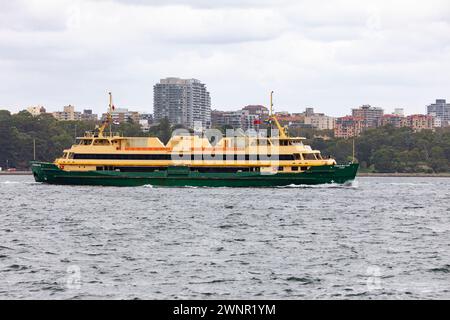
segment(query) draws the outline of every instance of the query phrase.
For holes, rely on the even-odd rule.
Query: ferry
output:
[[[225,137],[212,141],[204,136],[174,133],[166,145],[156,137],[124,137],[119,134],[106,133],[106,129],[111,125],[113,108],[111,92],[109,107],[106,118],[102,125],[92,132],[86,132],[84,136],[77,139],[76,144],[63,151],[63,155],[52,163],[35,161],[31,161],[31,168],[36,182],[63,185],[135,186],[145,185],[175,187],[195,186],[204,187],[275,187],[297,185],[338,184],[348,183],[355,179],[358,168],[358,163],[337,164],[335,159],[322,157],[321,152],[303,143],[304,137],[290,137],[286,127],[282,127],[273,112],[272,91],[270,103],[269,124],[277,134],[268,136],[259,134]]]

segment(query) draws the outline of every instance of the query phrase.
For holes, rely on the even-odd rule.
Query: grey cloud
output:
[[[104,1],[111,1],[119,3],[126,5],[133,4],[131,5],[154,6],[167,6],[182,5],[197,8],[211,9],[218,8],[228,8],[237,7],[241,8],[246,7],[258,7],[269,6],[273,7],[278,6],[282,6],[285,4],[293,2],[292,0],[278,0],[275,2],[271,0],[101,0]]]
[[[119,105],[132,105],[142,111],[152,111],[152,85],[160,78],[170,75],[199,78],[206,83],[212,94],[213,105],[226,109],[237,108],[246,103],[266,103],[267,93],[273,89],[277,94],[277,108],[293,111],[309,106],[337,115],[346,113],[350,107],[364,103],[389,107],[397,105],[405,107],[407,111],[422,112],[423,104],[447,93],[450,86],[450,42],[448,22],[444,19],[445,3],[439,0],[411,3],[406,7],[398,1],[363,1],[352,0],[314,1],[236,0],[228,1],[199,0],[147,1],[132,0],[74,1],[23,0],[4,2],[0,16],[0,105],[20,106],[41,103],[54,110],[68,103],[91,107],[102,113],[105,103],[105,92],[112,89]],[[79,9],[78,22],[71,24],[69,19]]]
[[[54,11],[48,11],[42,10],[41,12],[37,12],[28,6],[26,2],[22,0],[16,1],[7,1],[1,4],[0,19],[0,30],[10,30],[22,32],[25,31],[44,32],[53,31],[61,31],[66,29],[66,19],[65,15],[60,13],[58,14]]]

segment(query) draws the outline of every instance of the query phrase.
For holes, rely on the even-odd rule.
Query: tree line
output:
[[[352,161],[354,143],[355,158],[360,164],[361,171],[387,173],[439,173],[450,172],[450,128],[437,128],[436,131],[426,130],[415,132],[410,128],[397,128],[389,125],[382,127],[366,130],[358,137],[354,139],[337,139],[339,138],[326,139],[310,134],[306,142],[316,149],[321,150],[323,155],[332,155],[338,162],[347,162]]]
[[[435,173],[450,172],[450,128],[441,128],[434,131],[426,130],[419,132],[414,132],[409,128],[395,128],[391,126],[387,126],[364,131],[361,136],[354,139],[355,151],[355,158],[360,163],[362,171],[375,172]],[[5,168],[29,169],[29,163],[34,157],[34,149],[38,160],[51,162],[62,154],[63,150],[68,148],[74,143],[77,136],[82,136],[84,132],[94,130],[98,122],[76,121],[58,121],[50,115],[46,114],[35,117],[25,111],[13,114],[5,110],[0,110],[0,167]],[[321,150],[324,156],[330,155],[340,163],[352,161],[353,147],[353,139],[346,139],[334,138],[332,130],[322,131],[311,129],[294,129],[289,132],[293,136],[301,135],[307,138],[305,143],[310,145],[315,149]],[[128,123],[113,126],[111,130],[115,132],[119,132],[125,136],[158,136],[164,144],[170,139],[172,131],[183,126],[171,126],[167,119],[163,119],[159,124],[150,128],[150,132],[144,134],[138,124]]]
[[[52,115],[44,114],[34,117],[28,111],[22,111],[16,114],[12,114],[8,111],[4,110],[0,110],[0,167],[4,169],[9,168],[14,168],[24,170],[29,169],[30,161],[34,160],[34,154],[37,160],[51,162],[62,155],[63,150],[68,148],[76,142],[76,137],[83,136],[85,132],[94,130],[100,123],[93,121],[57,121]],[[159,125],[151,127],[150,133],[143,133],[139,124],[125,123],[118,125],[112,125],[111,131],[123,134],[125,136],[156,136],[160,137],[162,141],[166,142],[170,139],[172,130],[176,128],[171,126],[165,118]]]

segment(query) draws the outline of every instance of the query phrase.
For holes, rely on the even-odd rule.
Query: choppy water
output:
[[[240,298],[257,299],[270,298],[298,299],[302,298],[377,299],[450,298],[450,178],[359,178],[353,186],[296,187],[271,189],[193,188],[119,188],[50,186],[34,183],[31,176],[0,176],[0,298],[104,299],[163,298],[231,299]]]

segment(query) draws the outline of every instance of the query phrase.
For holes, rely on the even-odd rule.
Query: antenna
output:
[[[112,118],[112,105],[113,107],[112,100],[112,94],[113,93],[109,92],[109,101],[110,99],[109,106],[109,113],[111,116]],[[112,137],[112,126],[113,124],[111,120],[111,123],[109,127],[110,129],[110,137]]]
[[[270,116],[274,115],[273,114],[273,95],[274,91],[271,91],[270,96]]]

